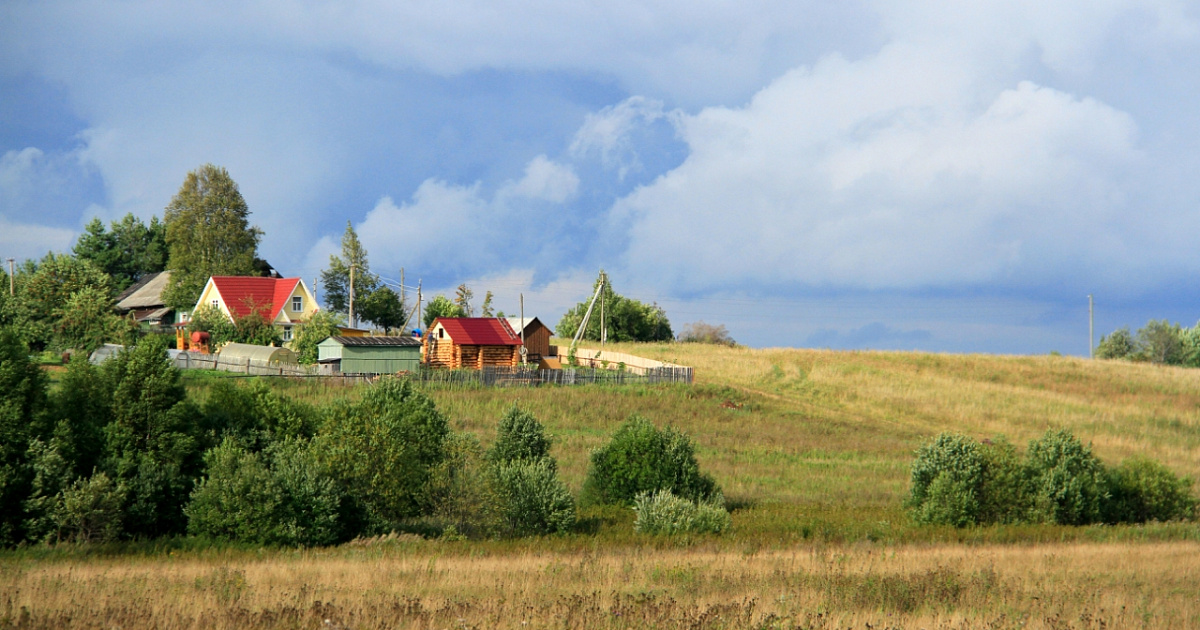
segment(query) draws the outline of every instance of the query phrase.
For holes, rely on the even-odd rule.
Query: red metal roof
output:
[[[213,276],[212,280],[226,306],[235,317],[244,317],[252,312],[252,305],[256,306],[268,322],[273,322],[285,305],[301,278],[277,278],[255,277]]]
[[[434,325],[441,324],[446,332],[455,343],[461,345],[520,346],[521,342],[520,338],[502,318],[437,318]]]

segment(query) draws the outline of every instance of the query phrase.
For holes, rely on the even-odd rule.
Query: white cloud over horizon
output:
[[[31,76],[65,95],[56,106],[81,120],[70,134],[35,135],[37,103],[0,124],[0,220],[27,239],[4,246],[22,251],[66,245],[88,218],[159,214],[189,170],[209,161],[229,168],[266,235],[262,253],[277,266],[313,278],[334,250],[347,220],[356,227],[376,270],[419,269],[432,283],[452,286],[465,278],[520,284],[531,292],[592,277],[600,266],[631,291],[757,328],[751,315],[704,300],[729,292],[806,301],[814,295],[1006,296],[1047,309],[1094,291],[1126,303],[1163,292],[1200,273],[1199,230],[1200,113],[1181,105],[1200,92],[1200,32],[1196,4],[1169,0],[944,3],[816,2],[566,4],[450,2],[426,6],[364,0],[339,4],[86,2],[11,3],[0,8],[0,82]],[[798,326],[789,339],[825,338],[852,345],[874,338],[944,347],[967,343],[923,316],[899,323],[877,313]],[[1049,343],[1063,332],[1061,322],[1015,322],[991,319],[1004,344]]]

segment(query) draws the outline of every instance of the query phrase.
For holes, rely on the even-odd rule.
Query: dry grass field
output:
[[[557,439],[552,452],[567,483],[578,491],[586,472],[588,453],[632,412],[690,433],[703,469],[718,479],[733,507],[734,529],[728,536],[673,540],[634,535],[629,510],[584,511],[582,532],[572,536],[520,541],[425,541],[409,537],[321,550],[199,549],[184,542],[131,549],[28,549],[0,554],[0,627],[321,628],[1177,628],[1200,627],[1200,528],[1193,522],[1121,527],[999,526],[960,530],[912,525],[901,507],[914,449],[940,431],[953,430],[983,439],[1003,434],[1020,448],[1049,428],[1069,428],[1110,465],[1136,453],[1147,455],[1194,479],[1200,476],[1200,370],[1070,358],[726,348],[688,344],[625,344],[612,349],[696,367],[696,385],[517,389],[429,388],[455,429],[473,432],[488,444],[501,413],[514,402],[532,411]],[[289,395],[319,403],[357,391],[308,382],[277,382]],[[206,380],[188,378],[193,392],[203,397]]]

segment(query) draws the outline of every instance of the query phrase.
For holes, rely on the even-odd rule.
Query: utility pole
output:
[[[405,272],[403,266],[400,269],[400,299],[402,305],[405,301],[405,290],[404,286],[405,278]]]
[[[422,282],[419,278],[418,285],[418,303],[417,308],[418,326],[424,328],[423,318],[421,313],[422,301]]]
[[[523,292],[520,295],[520,309],[521,331],[521,346],[520,353],[522,366],[526,364],[527,350],[525,343],[526,343],[525,334],[525,323],[523,305]]]
[[[1094,358],[1094,351],[1095,347],[1094,338],[1094,312],[1093,297],[1090,293],[1088,296],[1089,308],[1089,358]]]
[[[353,328],[358,328],[355,324],[354,301],[354,271],[356,265],[352,263],[350,266],[349,277],[349,298],[348,313],[349,325]]]
[[[14,279],[15,281],[14,264],[14,258],[10,257],[7,260],[9,266],[10,288],[10,297],[14,295],[15,290],[15,286]]]
[[[600,344],[602,348],[605,344],[606,340],[605,305],[606,301],[603,289],[607,279],[605,274],[601,271],[601,292],[600,296],[601,302],[600,322],[601,326],[600,339]]]

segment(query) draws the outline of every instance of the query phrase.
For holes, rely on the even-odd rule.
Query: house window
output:
[[[283,341],[289,341],[293,339],[292,330],[292,326],[284,326],[282,330],[282,337]]]
[[[303,296],[293,296],[291,310],[295,312],[299,312],[303,310]]]
[[[214,308],[219,308],[219,300],[215,299],[211,301],[211,306]]]
[[[440,328],[438,330],[438,338],[440,339],[444,338],[444,329]]]

